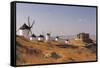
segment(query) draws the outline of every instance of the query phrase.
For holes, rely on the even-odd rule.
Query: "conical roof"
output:
[[[32,34],[31,37],[36,37],[36,35],[34,34]]]
[[[40,35],[37,37],[44,37],[44,35]]]
[[[48,36],[50,36],[50,33],[47,33]]]
[[[29,29],[29,26],[24,23],[23,26],[20,27],[20,29],[24,30],[25,29]]]
[[[59,38],[59,36],[56,36],[56,38]]]

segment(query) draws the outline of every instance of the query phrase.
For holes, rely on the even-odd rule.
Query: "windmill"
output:
[[[36,36],[37,37],[34,33],[30,36],[30,40],[36,40]]]
[[[59,37],[60,36],[56,36],[55,41],[58,41]]]
[[[44,35],[40,34],[38,37],[38,41],[43,41],[44,39]]]
[[[51,33],[47,33],[45,37],[45,41],[46,41],[50,40],[51,36]]]
[[[29,38],[30,36],[31,34],[32,36],[32,30],[31,30],[35,22],[35,21],[34,19],[32,24],[30,24],[30,17],[28,15],[28,24],[25,23],[18,29],[20,37],[21,36],[25,36],[23,37]]]

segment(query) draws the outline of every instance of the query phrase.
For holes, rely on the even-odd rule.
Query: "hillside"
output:
[[[74,42],[72,46],[72,44],[70,45],[63,44],[59,42],[51,41],[47,42],[31,41],[25,38],[20,36],[16,36],[16,63],[17,65],[21,65],[36,64],[40,64],[55,63],[59,63],[68,62],[72,62],[87,61],[95,61],[96,59],[96,52],[95,50],[96,46],[94,45],[91,47],[86,48],[88,47],[77,46],[74,46],[75,41],[72,40],[71,43],[72,41]]]

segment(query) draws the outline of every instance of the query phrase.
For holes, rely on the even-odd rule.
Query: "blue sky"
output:
[[[78,33],[83,32],[90,33],[91,35],[95,35],[96,33],[96,8],[90,7],[86,7],[67,6],[51,5],[35,4],[21,3],[17,3],[17,7],[16,5],[17,9],[16,8],[17,12],[17,18],[16,16],[17,20],[16,18],[17,24],[16,22],[17,29],[23,25],[24,23],[28,23],[27,20],[28,16],[30,16],[30,22],[32,23],[34,19],[35,21],[35,23],[32,29],[32,33],[33,32],[38,35],[42,33],[46,34],[47,32],[51,32],[53,36],[54,35],[74,35]]]

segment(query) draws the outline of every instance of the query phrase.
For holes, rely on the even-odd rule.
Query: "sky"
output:
[[[91,35],[96,35],[96,8],[94,7],[87,7],[73,6],[69,6],[53,5],[37,4],[21,3],[17,3],[16,8],[16,27],[17,27],[16,29],[20,28],[24,23],[28,24],[28,16],[30,16],[30,21],[31,25],[34,19],[35,21],[35,23],[32,28],[32,32],[37,35],[41,34],[45,34],[49,32],[54,36],[59,35],[74,35],[82,32],[89,33]]]

